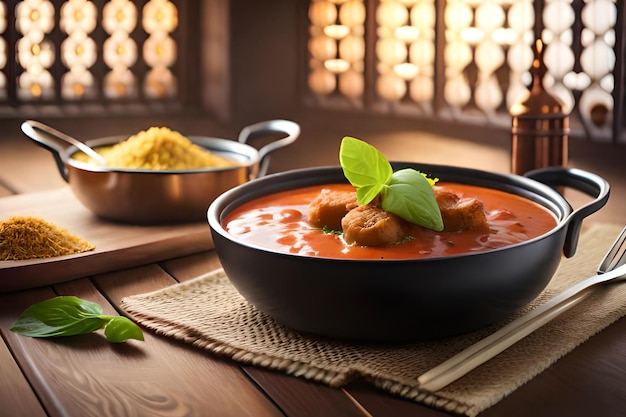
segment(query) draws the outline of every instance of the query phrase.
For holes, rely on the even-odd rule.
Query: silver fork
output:
[[[612,282],[626,278],[626,226],[621,232],[600,263],[597,270],[597,274],[573,286],[526,314],[518,318],[482,340],[464,350],[418,377],[419,388],[433,392],[448,385],[505,350],[512,345],[544,325],[582,300],[588,294],[590,289],[601,284]]]

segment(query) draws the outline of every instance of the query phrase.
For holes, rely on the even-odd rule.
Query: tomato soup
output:
[[[273,194],[250,201],[237,208],[224,219],[224,227],[229,233],[247,243],[270,250],[315,257],[353,259],[414,259],[445,256],[471,252],[485,251],[521,242],[541,235],[556,227],[557,220],[553,213],[537,203],[516,195],[488,188],[452,183],[437,184],[462,196],[480,199],[485,204],[489,231],[438,232],[415,225],[411,228],[410,237],[392,246],[380,247],[366,247],[346,244],[340,233],[330,233],[308,224],[308,208],[310,203],[324,188],[338,191],[355,190],[350,184],[327,184],[307,187]]]

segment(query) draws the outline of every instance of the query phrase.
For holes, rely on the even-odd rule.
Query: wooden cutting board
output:
[[[208,223],[204,222],[179,225],[155,226],[138,226],[115,223],[103,220],[95,216],[76,199],[69,186],[46,192],[19,195],[0,198],[0,220],[5,221],[13,215],[38,217],[67,230],[71,233],[95,245],[95,250],[81,254],[50,258],[14,261],[0,261],[0,293],[53,284],[81,277],[122,269],[209,250],[213,248],[213,244]]]

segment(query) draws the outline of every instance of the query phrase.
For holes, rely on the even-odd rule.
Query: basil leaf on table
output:
[[[105,327],[104,332],[106,339],[111,342],[116,343],[124,342],[129,339],[143,340],[143,335],[141,329],[127,317],[121,316],[114,316]]]
[[[394,172],[388,160],[377,149],[363,141],[350,137],[343,137],[340,148],[340,161],[344,175],[356,189],[358,205],[364,205],[369,203],[379,196],[382,208],[412,223],[438,231],[443,230],[443,222],[440,210],[437,204],[432,187],[437,180],[429,179],[425,174],[410,168],[405,169]]]
[[[110,342],[118,343],[131,339],[143,340],[143,333],[137,325],[125,317],[118,316],[104,315],[102,307],[96,303],[73,296],[58,296],[34,304],[26,308],[13,324],[11,331],[24,336],[33,337],[47,337],[68,336],[91,333],[104,327],[106,339]],[[107,330],[109,326],[113,327]]]

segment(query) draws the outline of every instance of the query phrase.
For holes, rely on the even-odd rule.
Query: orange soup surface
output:
[[[411,259],[446,256],[470,252],[485,251],[525,241],[544,234],[556,226],[557,221],[553,213],[539,204],[519,196],[497,190],[463,184],[447,183],[438,184],[463,196],[481,199],[486,207],[489,231],[438,232],[415,225],[411,230],[410,237],[397,244],[385,247],[366,247],[346,244],[341,235],[312,227],[308,222],[308,208],[310,203],[324,188],[338,191],[355,190],[350,184],[329,184],[312,186],[273,194],[250,201],[237,208],[224,219],[224,227],[232,235],[250,244],[270,250],[317,257],[353,259]]]

